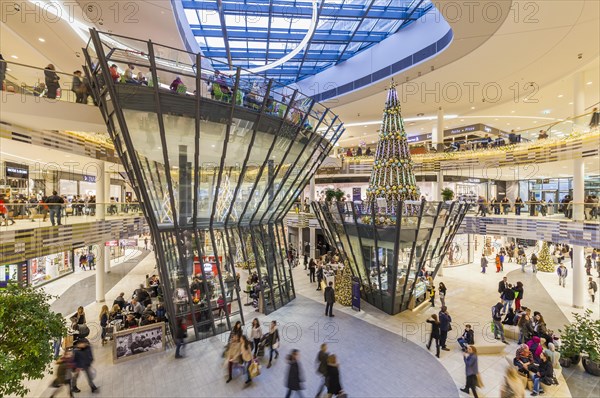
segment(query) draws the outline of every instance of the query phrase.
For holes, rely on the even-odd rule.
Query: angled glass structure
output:
[[[273,81],[246,75],[240,69],[230,78],[197,66],[203,64],[201,55],[159,45],[151,42],[92,31],[90,42],[85,50],[87,76],[113,142],[143,209],[152,233],[159,273],[163,282],[164,300],[172,326],[177,320],[184,319],[198,339],[228,330],[237,320],[244,322],[239,284],[234,277],[242,268],[257,272],[260,307],[268,314],[296,297],[285,250],[287,246],[282,220],[299,194],[343,132],[343,125],[331,111],[302,94]]]
[[[298,81],[346,60],[404,28],[427,13],[434,5],[428,0],[329,0],[325,1],[309,0],[298,1],[294,0],[175,0],[181,3],[185,15],[179,15],[180,22],[188,25],[203,53],[232,69],[236,67],[251,68],[271,63],[283,57],[299,46],[307,35],[309,40],[298,53],[285,63],[267,71],[261,75],[285,82]],[[316,16],[316,28],[313,32],[309,29]]]
[[[428,286],[421,274],[423,268],[429,270],[435,277],[469,207],[467,203],[451,202],[399,201],[394,204],[394,208],[383,216],[374,206],[370,209],[354,203],[340,202],[329,203],[323,202],[312,204],[320,224],[330,245],[344,255],[346,264],[361,284],[361,297],[371,304],[391,315],[417,306],[425,300]]]

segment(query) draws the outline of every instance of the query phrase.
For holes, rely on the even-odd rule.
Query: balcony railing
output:
[[[0,61],[6,63],[6,74],[4,82],[0,82],[6,94],[11,95],[15,95],[32,96],[49,101],[59,101],[89,105],[94,105],[90,95],[89,86],[82,70],[80,76],[39,67],[8,61]]]
[[[139,217],[143,216],[140,204],[135,202],[95,203],[80,203],[76,202],[72,203],[59,204],[45,203],[15,203],[4,200],[4,202],[0,202],[0,231],[18,230],[52,226],[51,219],[54,219],[55,224],[58,224],[58,212],[61,216],[60,221],[60,225],[70,225],[83,223],[87,223],[95,221],[99,211],[104,210],[106,220],[133,217]],[[54,212],[54,217],[51,218],[51,212]]]

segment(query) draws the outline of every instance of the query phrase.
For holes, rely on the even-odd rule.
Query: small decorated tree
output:
[[[344,306],[350,306],[352,303],[352,273],[348,270],[340,271],[336,274],[335,279],[335,288],[336,302]]]
[[[49,341],[66,335],[66,329],[62,316],[51,311],[48,301],[50,296],[42,290],[31,287],[22,287],[15,283],[10,283],[5,290],[0,291],[0,370],[0,396],[25,396],[29,394],[29,389],[23,384],[27,380],[43,378],[53,360],[54,353],[53,348]]]
[[[538,271],[547,272],[555,272],[555,265],[550,253],[548,245],[544,240],[540,252],[538,256],[538,260],[537,267]]]

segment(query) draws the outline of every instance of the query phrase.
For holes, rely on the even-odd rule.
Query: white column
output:
[[[314,176],[310,179],[309,192],[309,198],[311,203],[315,201],[316,199],[315,182],[315,178]]]
[[[433,201],[437,201],[439,196],[438,192],[440,192],[440,187],[437,180],[432,182],[432,188],[431,193],[432,191],[431,199],[429,200]]]
[[[110,271],[110,264],[111,260],[110,251],[110,247],[106,246],[104,248],[104,262],[103,266],[106,273],[109,273]]]
[[[104,187],[104,181],[107,175],[106,172],[106,163],[103,161],[99,161],[99,170],[98,174],[96,178],[96,220],[105,220],[106,210],[105,204],[107,201],[106,191]]]
[[[96,302],[100,303],[105,301],[105,265],[105,251],[103,246],[104,242],[96,246],[98,247],[96,259]]]
[[[586,275],[584,269],[585,262],[584,253],[584,247],[573,245],[573,268],[572,266],[573,280],[572,286],[573,292],[573,307],[581,309],[584,308],[586,288]]]
[[[316,230],[313,226],[309,228],[310,232],[310,253],[309,257],[314,258],[315,258],[316,242]]]
[[[433,192],[433,200],[436,201],[442,201],[441,192],[444,188],[443,184],[444,184],[443,178],[443,174],[442,170],[439,170],[436,174],[436,178],[437,190]]]
[[[584,221],[584,174],[585,173],[584,166],[585,168],[584,162],[582,158],[577,158],[573,160],[573,221]]]

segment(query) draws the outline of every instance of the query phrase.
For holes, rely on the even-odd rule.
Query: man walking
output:
[[[566,279],[568,274],[568,270],[565,265],[561,263],[559,267],[557,268],[557,272],[559,279],[559,286],[567,287],[566,286]]]
[[[438,315],[440,332],[439,344],[442,350],[447,351],[451,351],[447,348],[446,343],[448,332],[451,328],[451,324],[452,320],[451,317],[447,311],[447,306],[442,306],[440,311]]]
[[[316,290],[322,290],[321,285],[324,278],[324,271],[323,267],[321,263],[320,264],[319,262],[318,267],[316,272],[317,282],[318,285]]]
[[[484,253],[482,253],[481,262],[481,273],[485,274],[486,272],[486,268],[488,264],[488,261]]]
[[[91,348],[87,340],[83,339],[78,341],[76,345],[76,349],[74,350],[75,374],[72,380],[72,391],[77,393],[81,391],[77,387],[77,381],[81,371],[85,372],[92,393],[98,392],[98,388],[93,381],[93,376],[90,371],[91,365],[93,361],[93,357]]]
[[[317,371],[322,377],[322,381],[318,390],[314,398],[320,397],[323,389],[325,388],[327,380],[327,370],[328,366],[327,363],[329,355],[327,351],[327,344],[323,343],[318,354],[316,358],[316,362],[318,366]]]
[[[494,328],[494,337],[497,339],[501,339],[502,343],[509,344],[505,338],[503,326],[502,321],[502,310],[503,306],[502,302],[498,302],[495,306],[492,307],[492,313]]]
[[[589,277],[588,282],[588,292],[593,304],[595,301],[595,295],[598,289],[597,287],[597,283],[594,281],[592,277]]]
[[[61,223],[62,209],[62,205],[64,204],[64,200],[62,197],[58,196],[57,191],[53,191],[53,194],[44,202],[48,205],[50,213],[50,219],[52,226],[55,226],[55,216],[58,226],[62,225]]]
[[[325,288],[324,293],[324,300],[326,303],[325,315],[331,317],[335,317],[332,313],[333,306],[335,301],[335,292],[333,286],[333,282],[329,282],[329,285]]]
[[[315,281],[315,267],[316,265],[314,259],[311,258],[309,261],[309,275],[310,283],[314,283]]]

